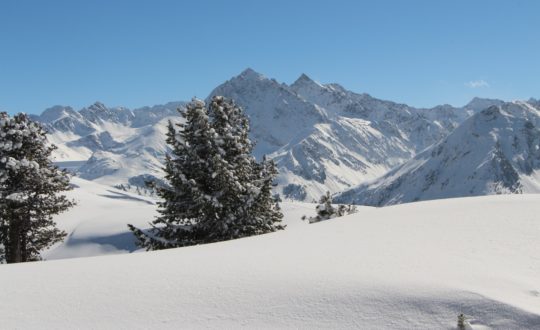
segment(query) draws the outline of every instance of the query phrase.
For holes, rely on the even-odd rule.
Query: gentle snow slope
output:
[[[63,242],[42,253],[45,260],[104,255],[109,254],[129,253],[137,250],[134,237],[128,229],[126,224],[133,224],[141,228],[148,228],[150,223],[157,214],[155,200],[75,177],[74,176],[71,182],[75,189],[66,193],[68,197],[76,201],[77,205],[67,212],[57,216],[55,220],[60,228],[69,234]],[[308,223],[300,220],[303,215],[314,215],[314,205],[305,203],[281,203],[285,213],[284,223],[291,229],[306,225]]]
[[[462,312],[471,316],[473,328],[534,329],[540,326],[540,199],[540,195],[505,195],[413,203],[379,209],[362,207],[358,214],[311,225],[296,224],[281,232],[227,242],[155,252],[0,266],[0,327],[13,328],[310,328],[415,329],[455,329],[457,315]],[[97,204],[95,208],[100,221],[112,221],[121,212],[135,219],[140,216],[135,201],[132,207],[107,211]]]
[[[55,220],[60,228],[66,231],[68,235],[64,241],[42,254],[45,259],[53,259],[91,256],[115,253],[127,253],[136,249],[133,237],[126,225],[130,223],[139,226],[147,227],[149,222],[157,215],[155,202],[151,199],[119,190],[75,177],[70,180],[75,189],[66,193],[68,197],[76,201],[77,205],[68,211],[56,217]]]

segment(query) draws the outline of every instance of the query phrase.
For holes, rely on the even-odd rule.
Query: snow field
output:
[[[283,203],[288,228],[280,232],[226,242],[154,252],[52,261],[0,266],[0,317],[3,327],[14,328],[302,328],[423,329],[455,329],[459,312],[468,315],[471,329],[534,329],[540,327],[540,219],[540,195],[506,195],[421,202],[383,208],[360,207],[357,214],[309,225],[298,219],[315,208],[312,204]],[[73,180],[80,188],[70,192],[79,199],[79,206],[58,218],[59,224],[72,233],[65,243],[47,252],[48,259],[125,252],[115,240],[115,236],[127,232],[126,222],[142,225],[151,219],[155,206],[139,196],[115,192],[107,187],[77,179]],[[90,240],[76,248],[68,243],[75,238],[84,239],[89,237],[102,237],[103,241]],[[107,243],[115,249],[107,250]]]

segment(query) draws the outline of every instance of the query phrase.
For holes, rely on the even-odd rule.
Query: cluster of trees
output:
[[[283,216],[277,202],[272,194],[272,187],[277,171],[274,162],[265,158],[258,163],[252,155],[253,144],[248,137],[249,129],[249,122],[242,109],[232,101],[219,96],[214,96],[207,106],[202,100],[194,99],[181,114],[186,121],[176,124],[169,122],[167,140],[172,150],[165,160],[165,176],[168,186],[156,187],[157,195],[162,198],[158,205],[160,215],[151,224],[151,229],[144,230],[128,225],[137,238],[139,245],[149,250],[186,246],[232,239],[272,232],[285,228],[280,224]]]
[[[249,121],[242,109],[231,100],[215,95],[208,104],[195,98],[180,115],[185,119],[182,123],[168,125],[167,142],[172,149],[165,159],[165,181],[160,184],[150,183],[150,188],[160,197],[158,217],[151,223],[150,229],[140,229],[128,224],[135,237],[139,246],[152,250],[186,246],[232,239],[272,232],[285,228],[281,223],[283,216],[279,206],[279,196],[272,194],[273,183],[278,172],[274,162],[266,158],[259,162],[252,156],[253,145],[249,138]],[[47,142],[45,130],[23,113],[12,117],[3,111],[0,115],[0,262],[12,263],[39,260],[41,251],[62,240],[67,234],[56,227],[52,216],[65,211],[75,204],[61,193],[70,189],[68,172],[57,167],[51,162],[51,154],[55,147]],[[333,206],[331,197],[328,193],[320,198],[316,217],[308,219],[311,223],[355,212],[353,207]]]

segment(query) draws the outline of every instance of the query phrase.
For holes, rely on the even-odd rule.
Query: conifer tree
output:
[[[249,122],[242,109],[223,97],[215,96],[207,107],[203,101],[194,99],[181,114],[186,122],[178,124],[169,123],[167,142],[173,151],[165,159],[165,176],[168,186],[162,187],[154,187],[162,201],[158,204],[160,215],[152,222],[150,230],[144,231],[129,225],[136,237],[139,245],[151,250],[213,242],[275,231],[284,227],[279,225],[282,215],[271,194],[271,186],[277,172],[275,168],[266,160],[259,164],[251,154],[253,146],[249,138]]]
[[[46,133],[42,127],[24,114],[19,114],[11,117],[3,111],[0,115],[0,244],[2,248],[0,252],[0,261],[12,263],[40,260],[40,251],[63,239],[66,233],[56,228],[52,216],[70,208],[74,203],[59,193],[70,189],[68,173],[55,167],[50,159],[51,153],[56,147],[47,143]]]

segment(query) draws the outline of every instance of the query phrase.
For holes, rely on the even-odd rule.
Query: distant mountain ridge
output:
[[[472,116],[440,142],[420,153],[412,159],[397,167],[380,178],[339,194],[335,202],[380,206],[423,200],[508,193],[540,193],[540,107],[524,102],[509,102],[491,106]]]
[[[425,149],[441,141],[469,117],[492,105],[501,105],[504,101],[476,98],[463,108],[442,105],[429,109],[421,109],[352,92],[337,84],[321,84],[303,74],[291,85],[280,83],[250,69],[246,70],[215,88],[208,97],[219,95],[231,98],[244,109],[251,121],[251,138],[256,142],[254,154],[259,158],[266,154],[275,160],[280,170],[276,190],[284,198],[311,201],[327,191],[337,193],[382,176],[394,168],[410,160]],[[167,120],[180,120],[176,108],[184,109],[185,102],[175,102],[132,110],[122,107],[109,107],[97,102],[77,112],[70,107],[54,106],[35,118],[43,123],[51,133],[51,141],[59,146],[56,155],[58,161],[85,161],[76,173],[81,177],[112,185],[126,184],[133,178],[143,175],[162,177],[161,165],[168,148],[163,139]]]

